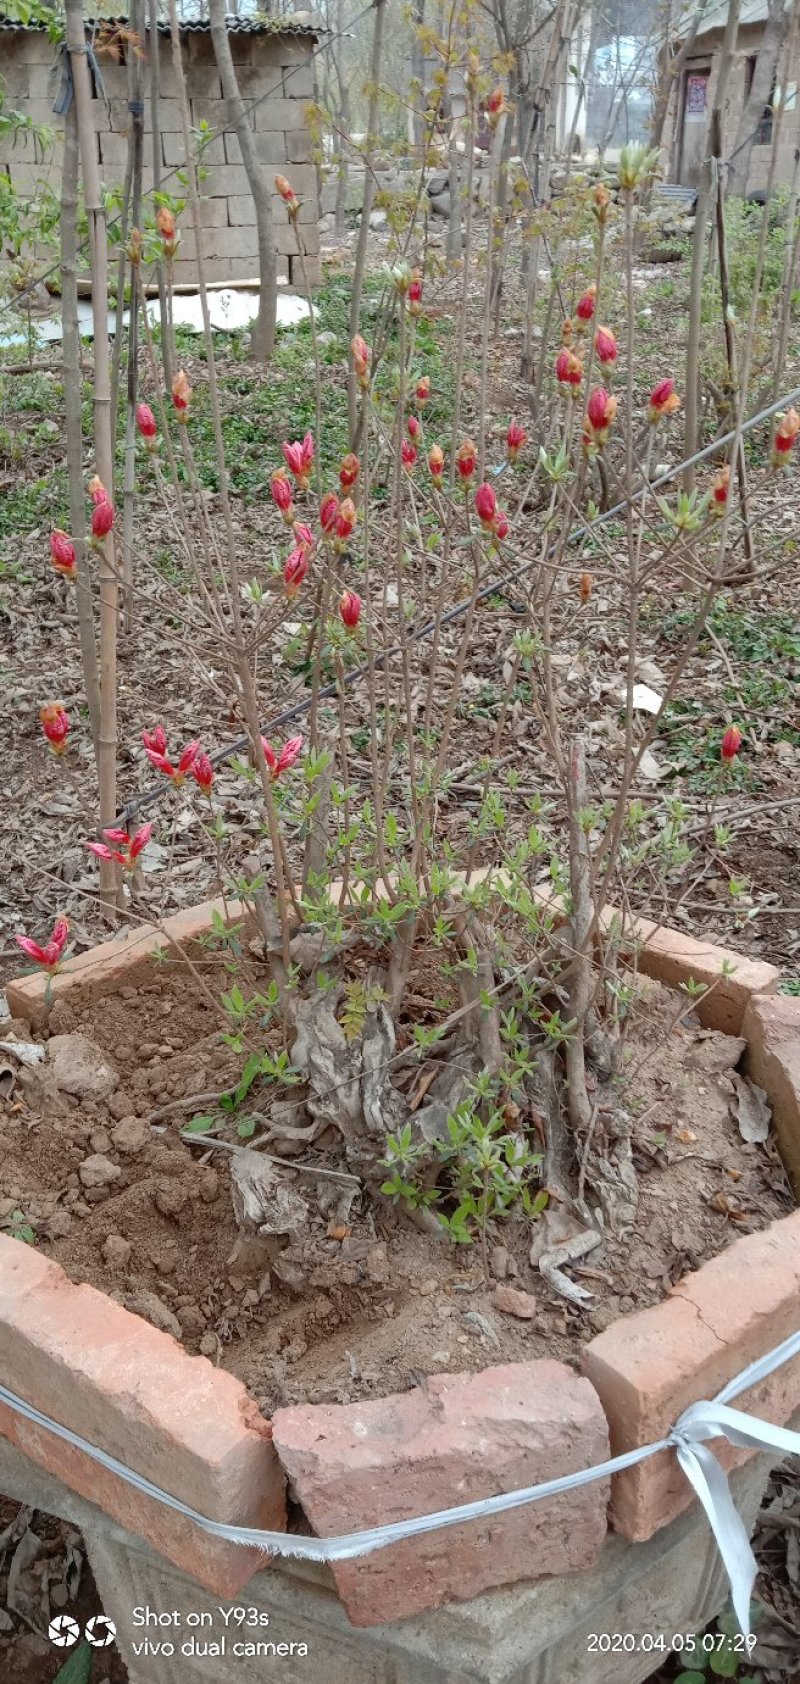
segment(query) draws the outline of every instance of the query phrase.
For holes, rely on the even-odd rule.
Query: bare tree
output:
[[[224,97],[228,104],[228,117],[235,130],[255,207],[260,277],[259,310],[250,345],[256,361],[267,363],[274,349],[277,299],[277,262],[271,204],[271,190],[267,172],[257,154],[255,136],[250,126],[246,107],[239,88],[226,23],[227,0],[209,0],[212,43]]]

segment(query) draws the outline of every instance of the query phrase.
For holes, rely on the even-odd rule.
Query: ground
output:
[[[800,493],[796,473],[764,480],[765,435],[749,441],[758,570],[720,595],[633,791],[647,814],[667,798],[682,805],[688,848],[664,880],[641,869],[631,881],[631,900],[639,910],[783,967],[789,987],[800,987],[797,811],[800,728],[795,574]],[[10,733],[4,765],[0,839],[5,868],[0,889],[0,979],[20,970],[15,933],[46,933],[57,910],[68,914],[77,951],[107,933],[85,840],[94,834],[96,789],[80,678],[74,600],[49,565],[49,531],[69,524],[62,444],[63,390],[57,363],[42,352],[29,372],[0,373],[0,652]],[[239,741],[244,726],[210,636],[193,622],[189,576],[154,475],[144,461],[136,519],[136,587],[133,625],[120,639],[119,782],[121,803],[144,797],[139,813],[157,826],[134,916],[169,913],[217,889],[217,857],[204,838],[202,809],[189,789],[177,793],[155,778],[141,750],[140,732],[161,720],[172,744],[198,736],[216,753]],[[287,540],[268,490],[282,442],[316,426],[311,335],[303,327],[285,336],[268,377],[253,370],[240,340],[216,341],[242,574],[272,593]],[[622,529],[611,525],[591,562],[594,578],[590,600],[561,614],[556,656],[561,702],[593,743],[593,796],[610,792],[619,755],[626,645],[624,576],[614,563]],[[455,721],[450,789],[441,798],[441,825],[459,860],[470,848],[482,786],[481,757],[490,754],[505,689],[503,664],[521,617],[522,599],[506,574],[530,556],[538,510],[521,502],[509,549],[497,566],[498,589],[482,605]],[[789,1475],[777,1478],[759,1546],[771,1648],[760,1657],[766,1680],[791,1678],[797,1659],[797,1490]],[[506,848],[528,833],[531,798],[541,799],[551,836],[563,833],[563,803],[524,679],[511,694],[512,730],[498,770]],[[681,375],[688,280],[686,263],[636,269],[636,399],[642,406],[657,379]],[[491,347],[487,405],[488,461],[500,465],[510,415],[530,426],[531,389],[519,376],[523,294],[513,265],[506,276],[502,329]],[[323,364],[321,454],[330,480],[344,451],[348,279],[347,264],[330,274],[318,302]],[[457,283],[446,278],[429,283],[417,340],[419,370],[431,377],[432,397],[424,416],[427,441],[446,436],[453,389],[452,319]],[[636,679],[659,693],[689,613],[685,578],[660,570],[643,605]],[[264,723],[308,692],[301,609],[288,637],[263,643],[258,682]],[[252,875],[261,845],[262,820],[243,770],[221,768],[215,789],[229,825],[227,869]],[[202,355],[197,340],[185,339],[180,352],[196,393],[192,434],[211,515],[220,511]],[[478,431],[480,322],[477,306],[470,311],[461,432]],[[38,708],[57,696],[74,720],[69,751],[56,759],[40,735]],[[346,712],[351,779],[367,787],[368,736],[355,690]],[[742,727],[745,747],[735,765],[720,771],[719,737],[732,719]],[[59,1662],[30,1654],[15,1684],[50,1684]],[[376,239],[363,326],[368,337],[381,290],[382,244]],[[659,444],[660,461],[681,458],[678,425]],[[452,673],[457,633],[443,636],[441,668]],[[425,574],[417,567],[413,583],[421,611],[428,601]],[[797,332],[784,388],[798,381]],[[87,438],[91,389],[91,347],[85,354]],[[381,604],[388,634],[396,623],[397,602]],[[747,301],[746,243],[736,282]],[[656,564],[660,540],[650,534],[643,553]],[[476,859],[491,859],[491,838],[476,841]]]

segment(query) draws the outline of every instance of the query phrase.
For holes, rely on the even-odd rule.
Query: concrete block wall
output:
[[[320,282],[317,180],[304,106],[314,95],[314,36],[233,35],[231,45],[243,96],[250,102],[250,122],[270,183],[277,172],[288,176],[302,201],[299,222],[310,282]],[[258,257],[254,206],[236,135],[216,134],[203,151],[203,224],[200,247],[206,260],[206,278],[210,281],[243,280],[258,276]],[[58,133],[59,123],[52,110],[51,47],[41,32],[19,30],[2,32],[3,79],[9,103]],[[103,58],[101,66],[106,99],[94,102],[97,156],[105,185],[118,186],[124,177],[129,121],[126,68]],[[223,129],[230,119],[208,33],[184,35],[184,59],[193,128]],[[8,173],[17,191],[31,198],[44,181],[60,190],[61,150],[57,143],[43,161],[29,135],[12,144],[10,139],[0,141],[0,170]],[[165,177],[184,165],[184,148],[177,83],[168,39],[159,35],[161,159]],[[272,205],[279,264],[293,286],[304,288],[296,232],[278,195],[273,192]],[[176,282],[195,283],[198,242],[186,211],[180,220],[181,241],[173,269]],[[149,115],[146,111],[144,192],[153,188]],[[175,175],[163,187],[180,195],[180,185]]]
[[[736,53],[732,63],[727,92],[723,136],[723,155],[730,156],[748,92],[748,63],[759,51],[763,30],[763,24],[743,24],[739,29]],[[709,66],[708,113],[713,108],[724,31],[716,29],[699,33],[685,68],[686,75]],[[684,76],[680,75],[672,95],[663,142],[669,161],[669,180],[679,180],[681,140],[681,102],[684,96]],[[786,185],[792,180],[796,139],[796,113],[789,111],[785,117],[779,139],[775,176],[775,186]],[[766,189],[772,147],[768,144],[755,144],[752,151],[746,191],[751,194]],[[800,81],[800,46],[796,46],[789,66],[786,47],[779,62],[778,83],[790,87]]]

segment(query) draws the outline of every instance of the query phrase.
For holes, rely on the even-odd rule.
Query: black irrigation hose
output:
[[[537,558],[523,563],[511,573],[493,581],[447,611],[439,622],[440,627],[450,626],[468,613],[472,607],[496,594],[507,594],[508,588],[541,563]],[[688,467],[701,463],[735,440],[739,429],[734,428],[649,482],[651,491],[668,483]],[[160,782],[131,800],[122,810],[115,823],[128,829],[131,818],[164,797],[169,786]],[[382,671],[385,663],[401,654],[404,646],[396,643],[370,661],[345,675],[344,682],[349,689],[370,673]],[[573,545],[588,533],[614,519],[641,495],[637,492],[625,498],[591,522],[574,529],[566,541]],[[305,716],[311,709],[312,701],[310,697],[297,702],[273,717],[264,729],[267,736]],[[764,408],[741,425],[742,436],[786,406],[800,400],[800,386]],[[245,733],[225,749],[217,751],[209,757],[215,767],[223,764],[249,747],[250,739]],[[411,633],[408,640],[411,644],[423,641],[434,633],[437,623],[433,618]],[[329,699],[337,694],[339,686],[337,681],[320,688],[317,700]],[[548,557],[553,554],[554,546],[548,552]]]

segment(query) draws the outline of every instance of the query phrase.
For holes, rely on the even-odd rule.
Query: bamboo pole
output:
[[[102,196],[93,119],[93,94],[86,42],[82,0],[65,0],[66,40],[71,69],[89,237],[94,340],[94,435],[97,472],[110,497],[113,484],[113,444],[108,326],[108,250],[106,216]],[[116,673],[118,594],[113,534],[108,533],[99,548],[100,645],[100,725],[98,747],[99,807],[100,828],[113,825],[116,815]],[[101,861],[101,893],[110,911],[116,899],[116,872],[113,863]]]
[[[92,580],[85,536],[86,503],[83,468],[82,407],[82,385],[77,282],[77,221],[79,158],[77,121],[73,103],[65,117],[60,216],[62,343],[65,413],[66,452],[69,486],[70,530],[77,557],[77,611],[84,687],[98,773],[101,712]]]

